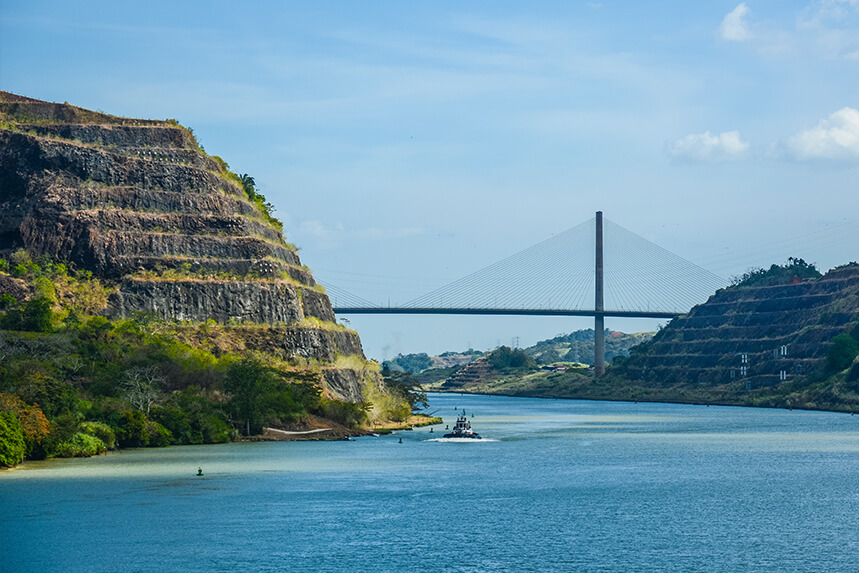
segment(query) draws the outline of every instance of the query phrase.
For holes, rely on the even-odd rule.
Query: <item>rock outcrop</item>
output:
[[[0,253],[20,249],[66,261],[117,287],[104,314],[117,319],[141,311],[176,321],[266,324],[279,327],[282,349],[292,356],[330,362],[338,355],[363,354],[357,335],[334,324],[335,317],[328,297],[299,258],[296,248],[285,242],[278,222],[248,193],[222,160],[204,154],[191,132],[174,121],[143,120],[117,117],[68,105],[45,102],[0,92]],[[347,372],[325,375],[331,395],[344,399],[359,400],[361,380]]]
[[[852,331],[859,325],[859,266],[849,265],[829,272],[820,279],[799,281],[781,286],[746,287],[740,286],[720,290],[705,303],[695,307],[687,315],[675,319],[650,341],[637,348],[623,367],[619,380],[665,386],[689,384],[708,385],[733,385],[749,390],[776,385],[820,370],[825,364],[829,344],[836,335]]]

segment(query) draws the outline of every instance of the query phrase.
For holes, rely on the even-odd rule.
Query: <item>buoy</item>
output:
[[[431,426],[430,431],[430,433],[433,433],[434,430]]]
[[[202,476],[204,475],[201,467],[199,468],[198,469],[197,476]]]
[[[398,443],[402,443],[402,439],[400,436],[399,441]]]
[[[446,425],[445,429],[448,430],[449,429],[449,425]]]

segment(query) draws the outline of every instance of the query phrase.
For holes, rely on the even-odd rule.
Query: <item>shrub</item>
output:
[[[226,443],[237,437],[237,433],[235,429],[231,428],[227,422],[218,416],[211,415],[201,419],[201,427],[204,439],[204,443]]]
[[[151,447],[165,447],[170,445],[172,441],[172,433],[162,425],[156,422],[148,421],[146,424],[146,430],[148,437],[148,445]]]
[[[99,422],[94,422],[83,422],[80,427],[82,433],[95,437],[101,440],[108,449],[114,449],[116,446],[116,436],[114,430],[106,424]]]
[[[367,404],[359,403],[344,402],[333,400],[323,399],[321,406],[321,415],[342,425],[347,427],[354,428],[360,426],[367,418]],[[406,411],[409,407],[406,403]]]
[[[12,467],[23,461],[26,452],[26,448],[21,425],[15,415],[9,412],[0,412],[0,466]]]
[[[104,442],[98,438],[94,436],[78,432],[73,435],[71,439],[58,445],[55,450],[55,456],[64,458],[75,457],[88,457],[100,454],[105,452],[107,448]]]
[[[146,417],[142,412],[135,410],[125,410],[122,415],[117,433],[117,439],[120,446],[125,447],[143,447],[149,444],[149,436]]]

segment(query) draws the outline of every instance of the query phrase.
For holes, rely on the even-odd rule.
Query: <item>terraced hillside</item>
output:
[[[835,336],[856,331],[859,320],[859,266],[845,265],[815,280],[804,280],[777,286],[740,286],[719,290],[707,303],[694,307],[688,315],[675,319],[650,341],[637,348],[623,366],[611,374],[628,382],[660,386],[697,384],[706,386],[729,385],[747,391],[771,387],[823,371],[829,346]]]
[[[299,258],[295,248],[284,240],[280,223],[270,215],[264,200],[248,189],[221,159],[205,154],[190,130],[173,121],[145,120],[117,117],[64,104],[51,103],[0,92],[0,254],[22,249],[71,263],[116,287],[103,314],[120,319],[140,310],[173,320],[199,322],[214,320],[222,324],[278,326],[278,336],[247,335],[246,345],[277,343],[284,354],[329,363],[338,356],[363,355],[358,335],[337,325],[330,301]],[[337,380],[335,395],[354,402],[361,398],[357,377],[343,371],[329,374]]]

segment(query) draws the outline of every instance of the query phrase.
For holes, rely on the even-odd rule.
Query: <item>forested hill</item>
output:
[[[817,409],[856,412],[859,406],[859,263],[848,263],[821,276],[817,269],[801,259],[789,259],[787,264],[751,271],[736,279],[733,285],[714,294],[707,302],[693,308],[687,315],[674,319],[650,339],[632,348],[629,357],[615,355],[604,377],[595,378],[589,369],[570,364],[552,367],[536,364],[534,348],[520,351],[502,348],[457,370],[423,372],[418,378],[438,390],[563,398],[655,401]],[[571,344],[565,337],[556,337],[547,348]]]
[[[524,349],[525,353],[535,358],[536,362],[541,365],[563,362],[592,364],[594,353],[594,332],[591,328],[567,334],[562,334],[550,339],[539,342],[533,346]],[[606,361],[610,361],[619,356],[628,356],[631,348],[652,338],[655,333],[651,332],[627,333],[606,329],[605,336],[605,351]]]
[[[351,427],[373,420],[405,419],[410,413],[408,397],[387,389],[376,364],[365,359],[358,334],[336,323],[330,300],[283,234],[283,228],[251,175],[234,173],[222,158],[207,154],[190,129],[175,121],[127,118],[0,92],[0,328],[0,464],[12,465],[25,456],[86,455],[114,445],[156,445],[218,441],[259,432],[263,427],[305,423],[309,416],[322,415]]]
[[[714,402],[850,410],[859,405],[859,365],[853,362],[859,348],[859,265],[851,262],[822,275],[801,259],[790,259],[787,264],[751,272],[736,280],[734,286],[718,291],[704,304],[696,306],[686,315],[673,320],[650,341],[634,349],[629,359],[615,361],[606,379],[618,388],[637,388],[642,395],[661,396],[692,394]]]

